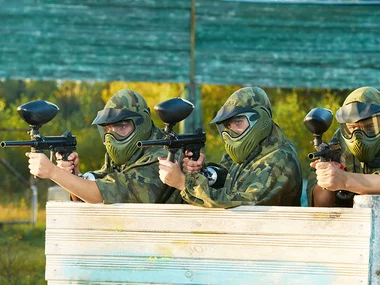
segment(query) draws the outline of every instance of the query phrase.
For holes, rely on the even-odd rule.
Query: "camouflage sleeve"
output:
[[[218,163],[209,162],[205,163],[206,167],[211,166],[215,166],[221,168],[223,168],[228,172],[233,163],[233,162],[229,155],[228,154],[224,154],[220,162]]]
[[[227,154],[224,154],[221,160],[220,165],[221,166],[226,169],[230,169],[231,167],[234,163],[230,156],[226,153]]]
[[[168,188],[163,184],[159,178],[158,173],[159,169],[158,162],[128,168],[121,172],[114,172],[109,174],[102,179],[97,179],[96,182],[102,196],[105,204],[118,203],[159,203],[164,194],[163,192]]]
[[[249,204],[258,205],[270,205],[299,206],[302,186],[302,176],[298,159],[294,153],[278,150],[266,156],[262,159],[249,163],[244,169],[240,171],[239,167],[234,167],[231,171],[224,187],[219,189],[209,188],[206,178],[199,174],[190,173],[186,174],[186,187],[181,193],[183,199],[191,204],[207,207],[213,207],[226,208]],[[231,187],[227,187],[229,178],[235,177],[235,173],[237,178],[235,183]]]
[[[207,178],[202,175],[198,173],[187,173],[185,183],[185,190],[181,191],[181,195],[183,199],[188,203],[193,205],[206,207],[211,208],[229,208],[239,206],[245,203],[242,201],[233,201],[231,196],[227,194],[225,188],[216,189],[208,186],[208,182]]]
[[[110,163],[110,159],[108,154],[106,153],[105,152],[104,161],[104,162],[101,168],[97,170],[89,171],[90,172],[94,174],[96,178],[97,177],[101,178],[103,177],[109,173],[111,168]]]
[[[314,188],[317,184],[317,182],[315,170],[314,168],[310,167],[308,171],[307,181],[306,190],[308,205],[309,207],[313,207],[314,206],[313,197],[313,192]]]

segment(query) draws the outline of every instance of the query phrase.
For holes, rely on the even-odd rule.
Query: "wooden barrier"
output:
[[[372,227],[371,232],[370,253],[370,257],[369,261],[370,265],[369,272],[369,285],[380,285],[380,195],[356,195],[354,201],[354,208],[368,208],[372,209]]]
[[[46,254],[46,279],[49,285],[86,284],[96,285],[105,284],[247,284],[309,284],[369,284],[369,265],[373,214],[371,208],[356,208],[352,209],[334,208],[278,207],[243,206],[231,209],[209,209],[187,205],[129,204],[117,204],[109,205],[68,202],[47,202]]]

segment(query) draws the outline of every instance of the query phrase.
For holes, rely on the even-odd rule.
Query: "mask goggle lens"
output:
[[[232,138],[236,138],[239,137],[244,134],[247,130],[252,128],[256,123],[259,118],[259,114],[256,112],[249,112],[245,113],[242,113],[220,123],[216,124],[219,131],[221,135],[224,132],[228,133]]]
[[[372,138],[376,136],[380,133],[380,116],[379,114],[370,118],[359,121],[355,123],[346,123],[340,124],[342,132],[343,137],[347,139],[351,139],[353,135],[354,132],[358,130],[362,131],[367,137]]]
[[[122,121],[110,124],[104,125],[98,125],[101,131],[103,139],[105,135],[108,134],[112,135],[116,140],[121,141],[125,140],[127,138],[132,134],[135,129],[135,125],[133,121],[134,120],[124,120],[126,121]]]

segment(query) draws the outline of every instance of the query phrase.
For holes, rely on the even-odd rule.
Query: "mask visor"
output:
[[[217,123],[216,125],[220,134],[224,132],[228,133],[229,134],[231,138],[238,138],[245,135],[245,133],[249,130],[255,125],[259,118],[259,114],[251,109],[251,111],[249,112],[241,113],[235,116],[220,123]],[[243,129],[242,126],[246,126]]]
[[[136,128],[135,124],[133,120],[125,120],[123,121],[122,121],[110,124],[102,125],[98,125],[98,129],[103,140],[104,143],[105,139],[105,137],[108,133],[118,141],[123,143],[127,142],[134,132]]]
[[[222,122],[231,118],[241,113],[253,111],[251,107],[231,106],[223,106],[218,112],[214,119],[210,122],[210,124],[215,123],[222,123]]]
[[[136,124],[137,125],[139,125],[143,123],[143,116],[140,114],[126,109],[106,108],[98,112],[97,116],[92,123],[93,124],[99,125],[103,125],[115,123],[121,121],[126,120],[133,117]],[[137,119],[140,118],[140,120]]]
[[[351,139],[355,131],[362,131],[368,138],[372,138],[377,136],[380,132],[380,114],[378,114],[374,116],[357,122],[349,123],[341,123],[340,126],[343,137],[347,139]]]
[[[337,121],[341,124],[346,123],[354,123],[371,117],[375,114],[376,114],[380,113],[380,107],[379,105],[371,104],[366,104],[359,102],[355,102],[350,104],[349,104],[338,109],[336,116]]]

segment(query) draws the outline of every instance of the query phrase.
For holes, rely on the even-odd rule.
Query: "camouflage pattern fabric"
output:
[[[344,102],[342,107],[337,110],[336,114],[336,118],[339,123],[343,133],[341,134],[345,134],[344,130],[346,130],[346,123],[351,123],[358,122],[376,115],[377,119],[379,117],[380,109],[380,91],[371,87],[363,87],[355,90],[349,94]],[[363,132],[353,132],[352,134],[342,137],[347,147],[353,155],[354,155],[362,162],[370,163],[380,155],[380,134],[375,131],[377,123],[375,123],[372,127],[373,134],[369,137]]]
[[[271,108],[271,104],[269,99],[265,91],[262,89],[258,87],[244,87],[234,92],[227,100],[224,104],[223,106],[234,106],[249,107],[253,108],[259,106],[263,106],[267,108],[269,111]]]
[[[137,143],[138,141],[148,139],[152,131],[153,124],[150,116],[150,112],[146,102],[142,96],[133,90],[127,89],[122,89],[115,93],[107,102],[103,110],[99,111],[96,117],[92,123],[97,125],[101,137],[109,155],[116,164],[121,165],[127,163],[138,150]],[[134,129],[127,137],[116,139],[114,135],[107,132],[103,125],[106,125],[129,119],[134,123]]]
[[[346,166],[345,171],[354,173],[369,174],[375,174],[380,175],[380,167],[373,166],[360,162],[358,158],[351,154],[344,141],[341,134],[341,130],[339,128],[334,134],[331,141],[339,141],[342,151],[341,158],[345,160]],[[308,206],[314,206],[313,201],[313,188],[317,185],[317,181],[315,172],[315,168],[310,168],[308,174],[306,190],[308,199]],[[380,162],[374,162],[378,165],[380,165]],[[352,204],[352,200],[351,202],[346,204]],[[336,205],[339,206],[341,205]]]
[[[104,178],[95,180],[102,196],[105,204],[120,203],[169,203],[173,204],[184,203],[180,195],[180,191],[174,189],[162,183],[159,177],[159,168],[158,157],[167,157],[168,152],[161,146],[140,149],[131,159],[128,163],[119,167],[114,166],[107,162],[98,173],[108,173]],[[148,140],[159,139],[163,137],[163,132],[154,125],[152,134]]]
[[[371,104],[380,105],[380,91],[372,87],[362,87],[357,89],[356,89],[349,94],[341,106],[345,106],[351,103],[355,102],[359,102],[367,104]]]
[[[149,110],[149,108],[144,98],[138,93],[137,92],[130,89],[122,89],[115,93],[108,101],[105,106],[105,108],[113,108],[126,109],[135,112],[139,113],[143,113],[144,110]]]
[[[294,147],[283,134],[280,128],[274,123],[273,128],[269,136],[260,143],[244,163],[236,165],[226,153],[220,164],[229,170],[224,187],[217,189],[208,186],[208,181],[203,175],[196,173],[186,173],[186,189],[180,192],[184,200],[190,204],[206,207],[228,208],[243,205],[293,206],[299,206],[302,187],[302,177],[300,164]]]

